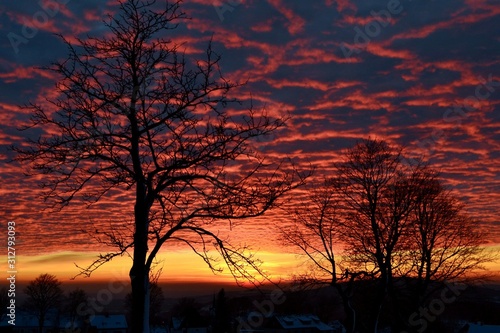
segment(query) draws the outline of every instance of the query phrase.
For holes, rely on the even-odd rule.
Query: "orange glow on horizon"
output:
[[[70,279],[80,273],[75,263],[84,268],[96,258],[97,253],[89,253],[66,251],[47,254],[17,257],[17,280],[23,282],[29,281],[44,273],[54,274],[62,283],[85,283],[109,281],[129,281],[128,273],[132,263],[131,259],[127,257],[118,257],[107,263],[94,272],[89,278],[79,276],[74,281]],[[198,256],[189,250],[178,250],[167,253],[161,253],[158,257],[158,268],[163,267],[160,281],[164,283],[214,283],[235,284],[234,278],[229,273],[226,267],[222,273],[214,274]],[[308,266],[304,262],[304,258],[292,253],[286,253],[263,251],[256,254],[263,263],[261,267],[274,281],[283,280],[289,280],[293,275],[306,271]],[[496,257],[495,261],[484,265],[492,280],[500,280],[500,245],[486,246],[486,250]],[[1,262],[6,263],[7,259],[4,255],[0,257]]]
[[[96,270],[89,278],[81,276],[71,281],[80,271],[75,265],[82,267],[88,265],[97,257],[98,253],[86,252],[63,251],[48,254],[24,256],[17,256],[17,281],[29,281],[44,273],[48,273],[54,275],[62,282],[82,283],[114,280],[119,281],[129,281],[128,274],[132,264],[131,258],[125,256],[116,258]],[[209,282],[234,283],[234,279],[223,265],[223,272],[214,274],[198,256],[189,250],[177,250],[166,253],[162,253],[156,257],[159,263],[158,268],[162,267],[162,275],[160,279],[163,282]],[[289,253],[259,252],[257,257],[263,261],[262,269],[271,275],[272,279],[286,279],[299,269],[297,255]],[[0,256],[1,262],[7,262],[6,256]]]

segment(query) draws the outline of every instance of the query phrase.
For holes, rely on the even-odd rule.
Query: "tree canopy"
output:
[[[289,161],[274,161],[260,154],[255,144],[257,138],[268,135],[285,125],[287,115],[272,117],[265,110],[255,111],[250,104],[244,111],[230,112],[230,108],[242,105],[228,93],[242,84],[229,81],[222,73],[219,55],[214,51],[209,40],[202,58],[186,58],[181,45],[169,38],[169,33],[187,16],[181,9],[181,1],[162,3],[151,0],[121,0],[118,13],[105,22],[108,33],[100,37],[90,37],[73,44],[66,40],[69,56],[47,68],[59,76],[54,96],[42,104],[31,103],[26,107],[32,111],[31,127],[42,129],[44,134],[25,147],[17,148],[20,160],[30,162],[35,173],[44,175],[45,198],[60,209],[78,198],[93,204],[115,190],[131,191],[134,219],[132,230],[122,233],[116,230],[102,232],[107,238],[105,244],[114,246],[116,251],[103,253],[91,266],[83,268],[82,274],[89,275],[100,266],[117,256],[128,254],[134,259],[130,274],[132,286],[133,332],[148,331],[149,274],[157,254],[167,241],[184,243],[192,249],[214,270],[219,270],[214,257],[208,254],[208,249],[214,247],[233,275],[238,278],[255,279],[254,273],[249,273],[247,266],[258,271],[258,263],[248,252],[246,247],[232,246],[209,227],[219,220],[242,219],[259,216],[278,204],[278,198],[302,183],[307,175],[299,173]]]

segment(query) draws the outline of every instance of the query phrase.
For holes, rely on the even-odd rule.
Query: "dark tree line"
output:
[[[363,279],[376,280],[370,318],[371,331],[377,332],[381,315],[400,329],[406,329],[408,313],[424,304],[435,291],[436,282],[452,281],[469,276],[482,268],[482,264],[491,259],[480,245],[484,238],[476,221],[465,213],[464,207],[452,193],[446,189],[435,170],[427,164],[408,165],[402,149],[381,140],[366,140],[345,151],[343,160],[335,165],[335,172],[319,184],[314,184],[308,192],[305,204],[300,208],[292,208],[292,223],[281,229],[284,243],[298,247],[305,255],[313,269],[307,275],[296,277],[299,282],[323,282],[334,286],[342,297],[348,331],[370,330],[366,325],[360,328],[360,321],[352,301],[354,282]]]
[[[58,307],[63,295],[61,287],[60,288],[61,282],[58,281],[55,276],[48,274],[42,274],[38,277],[29,283],[25,290],[25,294],[29,297],[26,306],[27,308],[35,313],[39,324],[39,332],[42,333],[45,321],[49,311]]]
[[[88,297],[85,291],[79,288],[70,291],[66,297],[61,287],[61,283],[54,275],[48,274],[41,274],[30,282],[24,291],[27,297],[24,308],[35,314],[38,320],[39,328],[39,332],[43,333],[46,322],[51,311],[61,311],[68,316],[70,327],[65,327],[69,329],[79,327],[85,319],[85,307],[88,306]]]

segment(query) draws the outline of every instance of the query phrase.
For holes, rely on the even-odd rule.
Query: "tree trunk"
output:
[[[354,309],[350,301],[350,296],[349,296],[347,291],[343,290],[341,285],[337,283],[332,284],[334,285],[342,299],[344,311],[346,315],[346,329],[347,333],[352,333],[356,332],[356,314]]]
[[[43,333],[43,330],[45,318],[45,314],[41,314],[39,318],[39,333]]]
[[[388,283],[388,273],[384,264],[381,265],[381,277],[379,287],[376,293],[376,298],[374,310],[374,328],[373,333],[377,333],[378,331],[379,322],[382,310],[387,293]]]
[[[149,333],[149,313],[147,304],[148,298],[148,274],[146,271],[144,265],[142,268],[135,264],[131,270],[130,279],[131,277],[132,295],[132,307],[131,330],[132,333]],[[138,271],[142,270],[142,272]]]
[[[132,306],[131,333],[149,333],[149,299],[149,269],[146,264],[148,248],[148,237],[149,209],[145,201],[146,194],[145,186],[138,184],[137,187],[135,211],[134,209],[135,219],[134,250],[133,266],[130,271],[130,275],[132,290]]]

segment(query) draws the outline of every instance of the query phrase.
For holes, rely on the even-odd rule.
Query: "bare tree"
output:
[[[213,332],[227,333],[231,331],[231,317],[228,304],[228,300],[226,296],[224,288],[222,288],[217,294],[214,298],[213,307],[213,311],[214,311],[212,319],[213,327]]]
[[[85,318],[80,314],[83,313],[83,308],[88,305],[88,295],[82,288],[78,288],[71,291],[68,295],[66,299],[66,303],[65,310],[69,316],[71,328],[75,328],[78,327],[78,322],[81,321],[82,323]]]
[[[349,260],[354,270],[363,270],[378,278],[379,284],[377,300],[374,306],[374,331],[377,331],[379,317],[388,294],[392,292],[394,267],[401,265],[398,261],[401,244],[400,240],[408,227],[410,214],[412,207],[412,187],[410,183],[419,174],[420,164],[414,168],[407,168],[402,162],[402,149],[389,145],[386,141],[368,139],[359,143],[354,147],[346,151],[344,160],[336,165],[336,179],[332,184],[340,194],[346,209],[343,226],[344,243],[348,244],[346,251]]]
[[[464,213],[463,205],[443,186],[436,171],[423,163],[410,167],[403,165],[403,149],[378,140],[365,140],[345,152],[343,161],[336,165],[335,173],[320,186],[315,184],[303,206],[295,210],[290,227],[282,228],[284,241],[301,249],[316,270],[312,270],[301,280],[328,281],[338,289],[346,310],[350,308],[349,293],[353,287],[352,282],[357,278],[373,278],[377,284],[374,308],[372,309],[373,329],[376,333],[381,313],[387,314],[397,325],[404,326],[408,316],[403,314],[408,308],[421,305],[425,296],[434,292],[428,288],[431,283],[457,279],[482,268],[482,264],[491,259],[480,245],[484,235],[477,230],[474,221]],[[405,305],[400,302],[409,292],[396,287],[395,279],[409,278],[416,287],[412,296],[415,301]],[[342,260],[337,260],[339,249]],[[351,317],[356,312],[352,308]],[[353,324],[348,329],[356,329]]]
[[[47,313],[51,310],[57,310],[58,306],[63,294],[61,287],[60,288],[61,283],[54,275],[46,274],[40,274],[35,280],[31,281],[25,289],[24,292],[28,297],[26,303],[27,307],[35,312],[39,323],[39,332],[42,333]]]
[[[164,301],[163,289],[161,287],[158,283],[152,283],[150,286],[150,310],[151,322],[155,324],[161,324],[161,313]]]
[[[76,47],[68,42],[69,57],[48,68],[62,77],[56,87],[58,97],[48,100],[45,106],[34,104],[27,105],[33,112],[31,127],[42,128],[46,132],[27,149],[17,148],[20,161],[30,161],[35,171],[44,174],[45,198],[53,201],[57,207],[64,207],[80,195],[91,203],[98,201],[114,189],[133,190],[133,227],[131,232],[99,231],[108,237],[108,244],[117,247],[117,251],[103,254],[81,273],[88,275],[112,258],[131,252],[134,261],[130,272],[134,318],[132,324],[132,332],[148,332],[149,271],[157,253],[167,241],[183,242],[193,249],[214,271],[219,269],[208,249],[213,244],[235,277],[254,278],[246,269],[247,265],[257,268],[257,261],[243,248],[233,247],[209,227],[219,220],[240,219],[258,216],[275,206],[280,197],[303,182],[303,177],[290,166],[265,160],[254,147],[255,139],[269,134],[283,126],[287,117],[274,118],[253,109],[231,116],[225,107],[236,101],[227,94],[239,85],[228,80],[222,75],[219,64],[220,58],[208,44],[203,59],[186,59],[180,50],[182,46],[164,37],[186,16],[180,9],[180,1],[161,3],[154,0],[129,0],[120,2],[119,13],[105,23],[110,33],[103,37],[78,40]]]
[[[296,283],[313,285],[322,284],[327,284],[335,288],[341,297],[346,315],[347,328],[348,332],[356,332],[356,313],[351,300],[353,284],[354,280],[364,273],[360,272],[342,272],[337,261],[337,255],[343,248],[341,231],[342,205],[337,191],[332,185],[332,179],[324,179],[321,184],[313,184],[308,190],[305,199],[300,207],[296,207],[288,214],[291,218],[290,224],[280,228],[282,243],[298,248],[310,264],[311,269],[306,273],[295,277]]]
[[[466,278],[472,278],[472,274],[484,269],[483,264],[492,259],[480,244],[486,239],[478,227],[477,222],[464,211],[464,206],[450,191],[445,188],[439,178],[438,173],[433,170],[427,170],[421,175],[426,182],[421,182],[416,192],[414,214],[412,218],[412,227],[408,232],[407,236],[410,259],[408,263],[409,270],[406,275],[416,279],[415,297],[418,306],[425,301],[425,297],[433,292],[428,288],[431,282],[437,282],[451,281]]]

